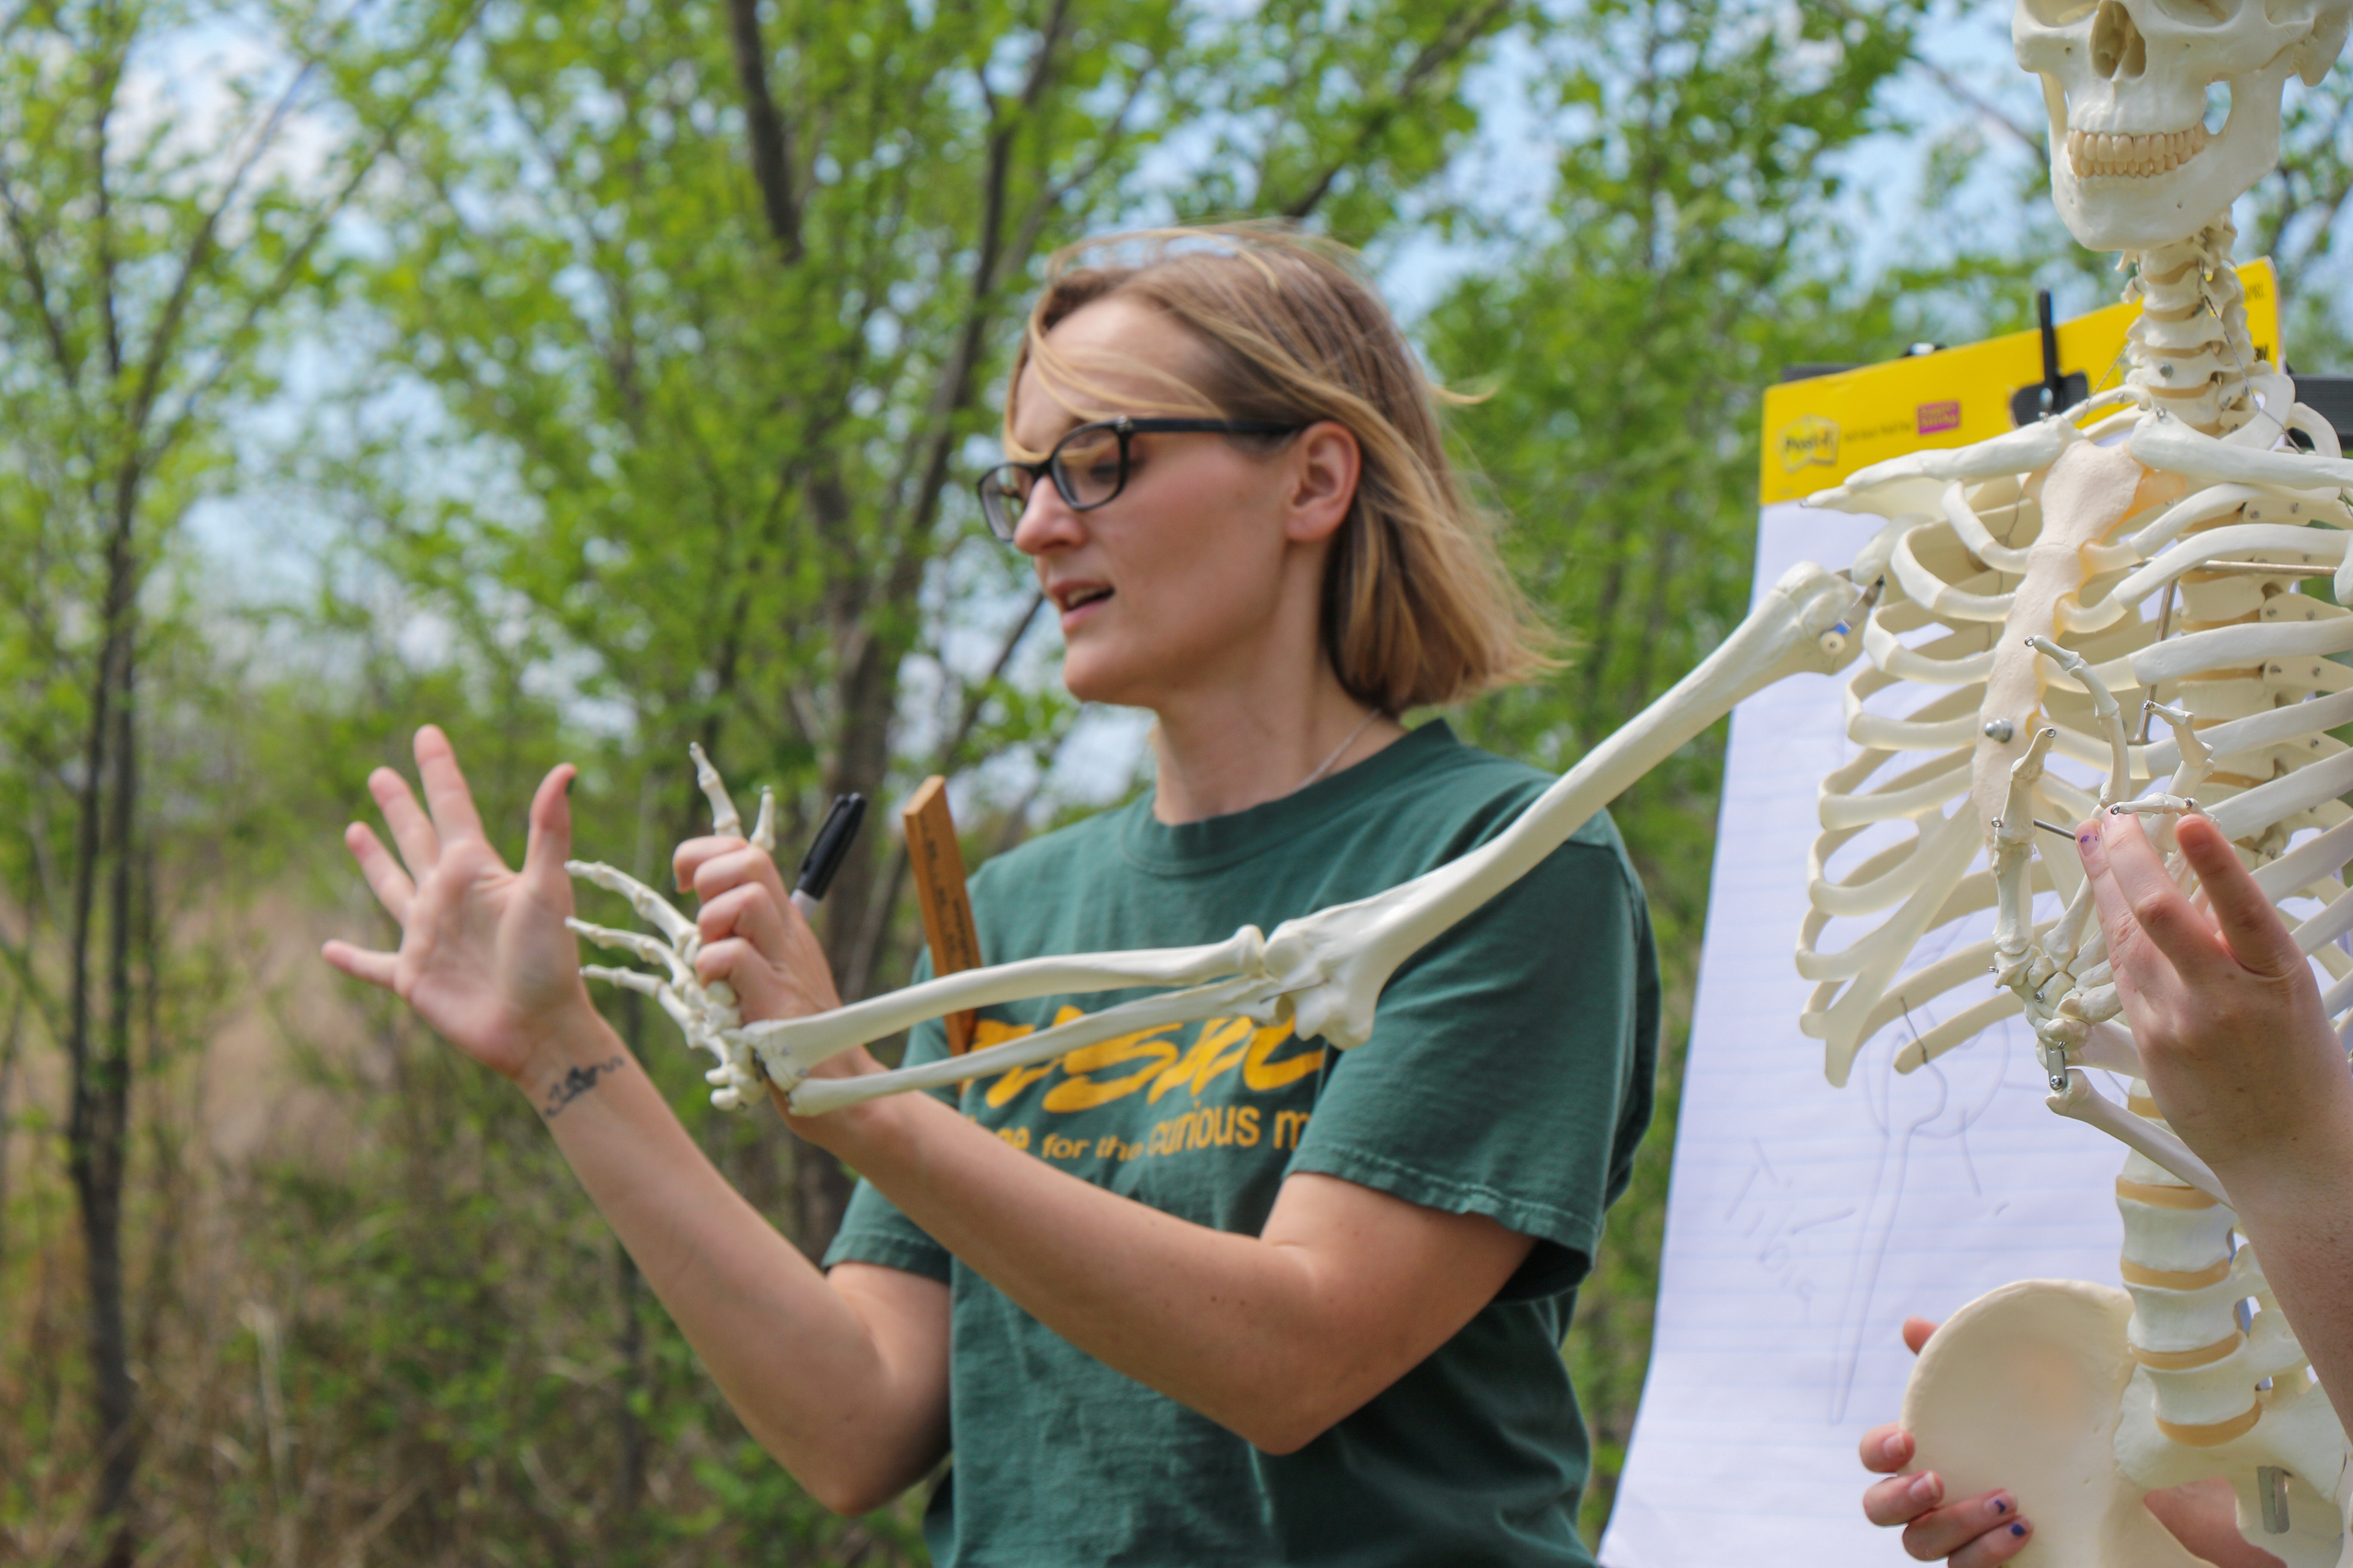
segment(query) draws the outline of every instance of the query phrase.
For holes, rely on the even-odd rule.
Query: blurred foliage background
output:
[[[700,818],[683,747],[701,741],[740,784],[775,784],[795,838],[839,790],[894,802],[930,772],[954,774],[971,862],[1143,785],[1137,722],[1068,701],[1023,569],[980,530],[965,481],[990,444],[1003,366],[1046,255],[1124,225],[1284,216],[1364,247],[1440,377],[1482,395],[1453,426],[1528,583],[1575,650],[1560,679],[1451,716],[1483,744],[1561,767],[1712,647],[1746,605],[1760,390],[1790,363],[1871,360],[2023,323],[2039,281],[2084,310],[2110,287],[2049,216],[2035,92],[2006,62],[2006,5],[1931,0],[28,0],[0,19],[0,1559],[14,1563],[897,1563],[921,1560],[910,1503],[860,1521],[825,1515],[749,1442],[572,1183],[527,1106],[314,959],[322,937],[385,930],[338,843],[371,766],[402,764],[415,722],[444,723],[513,850],[531,784],[569,756],[584,847],[645,875]],[[1617,808],[1652,895],[1672,995],[1661,1114],[1567,1347],[1599,1439],[1588,1530],[1604,1522],[1646,1363],[1679,1066],[1714,842],[1721,731],[1689,747]],[[2340,368],[2336,218],[2353,189],[2343,78],[2292,100],[2286,163],[2244,206],[2242,251],[2282,259],[2298,369]],[[731,1178],[812,1252],[831,1234],[847,1184],[764,1115],[718,1116],[665,1023],[618,998],[612,1014]],[[851,996],[903,978],[918,939],[899,846],[869,833],[820,927]]]

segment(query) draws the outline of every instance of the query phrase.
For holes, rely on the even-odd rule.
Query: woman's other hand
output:
[[[2307,959],[2221,829],[2201,815],[2184,816],[2176,828],[2180,851],[2200,879],[2209,908],[2201,909],[2178,888],[2136,816],[2103,813],[2078,830],[2079,851],[2093,886],[2120,996],[2153,1096],[2171,1128],[2229,1184],[2290,1172],[2300,1163],[2337,1167],[2353,1142],[2353,1088],[2343,1047],[2330,1026]]]
[[[733,989],[744,1021],[807,1016],[840,1006],[828,959],[800,911],[791,904],[781,873],[772,855],[734,836],[709,836],[685,841],[673,853],[676,887],[695,892],[700,903],[696,922],[703,943],[697,960],[697,974],[706,984],[723,981]],[[877,1120],[887,1120],[892,1108],[885,1101],[845,1109],[823,1117],[795,1116],[785,1092],[770,1082],[771,1095],[795,1132],[820,1147],[836,1148]],[[812,1069],[815,1077],[849,1077],[883,1070],[864,1047],[839,1053]]]
[[[520,1079],[570,1026],[594,1016],[565,918],[573,912],[572,889],[565,867],[571,835],[566,791],[575,771],[566,763],[550,772],[533,798],[526,855],[521,871],[510,870],[489,843],[449,742],[437,726],[418,730],[414,745],[426,805],[421,808],[405,779],[388,768],[375,770],[367,783],[399,853],[396,859],[365,824],[353,823],[343,837],[376,897],[401,929],[397,952],[370,951],[338,940],[325,942],[322,956],[342,972],[395,992],[438,1033],[477,1061],[510,1079]]]
[[[679,891],[692,890],[701,904],[696,918],[702,944],[697,961],[697,975],[706,984],[723,981],[733,989],[745,1021],[805,1016],[840,1006],[827,956],[800,911],[792,905],[774,857],[737,836],[710,836],[685,841],[674,851],[673,868]]]
[[[1904,1528],[1903,1546],[1917,1561],[1947,1560],[1956,1568],[1986,1568],[2010,1560],[2031,1539],[2031,1523],[2017,1516],[2017,1503],[2007,1490],[1998,1490],[1947,1504],[1942,1479],[1933,1472],[1901,1474],[1915,1455],[1912,1434],[1891,1423],[1870,1430],[1860,1443],[1860,1458],[1866,1470],[1891,1478],[1870,1486],[1863,1497],[1863,1513],[1875,1525]],[[1915,1316],[1905,1321],[1902,1331],[1906,1347],[1916,1355],[1937,1326]]]

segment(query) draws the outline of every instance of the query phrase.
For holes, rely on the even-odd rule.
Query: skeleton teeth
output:
[[[2064,142],[2070,164],[2077,177],[2148,177],[2170,173],[2200,153],[2211,139],[2201,122],[2181,131],[2158,133],[2119,133],[2069,131]]]

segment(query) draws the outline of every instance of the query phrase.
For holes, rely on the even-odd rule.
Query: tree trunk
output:
[[[132,1000],[129,960],[133,911],[131,844],[136,786],[133,723],[135,585],[130,508],[119,510],[109,548],[105,631],[95,686],[79,802],[70,954],[72,986],[68,1050],[70,1073],[67,1155],[82,1226],[89,1297],[87,1316],[100,1462],[94,1508],[106,1568],[127,1568],[136,1552],[131,1498],[138,1457],[125,1321],[121,1215],[127,1152]],[[103,1041],[94,1039],[90,963],[100,861],[109,864],[107,981],[109,1003]]]
[[[5,1277],[7,1240],[11,1110],[26,999],[24,988],[19,985],[11,1002],[9,1020],[5,1040],[0,1040],[0,1277]]]

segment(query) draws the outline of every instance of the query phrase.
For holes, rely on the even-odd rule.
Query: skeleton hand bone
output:
[[[695,964],[703,942],[697,925],[649,886],[606,864],[569,859],[565,868],[571,876],[627,898],[639,917],[659,930],[662,940],[569,918],[565,923],[587,941],[664,967],[662,975],[613,966],[584,965],[583,975],[649,995],[681,1029],[691,1046],[710,1052],[716,1061],[704,1079],[714,1086],[711,1102],[722,1110],[742,1109],[761,1081],[757,1060],[734,1030],[741,1021],[735,992],[723,981],[702,982]],[[699,744],[689,745],[697,781],[712,808],[716,834],[739,835],[743,822],[722,778]],[[774,794],[764,788],[757,822],[749,843],[765,853],[775,847]]]

